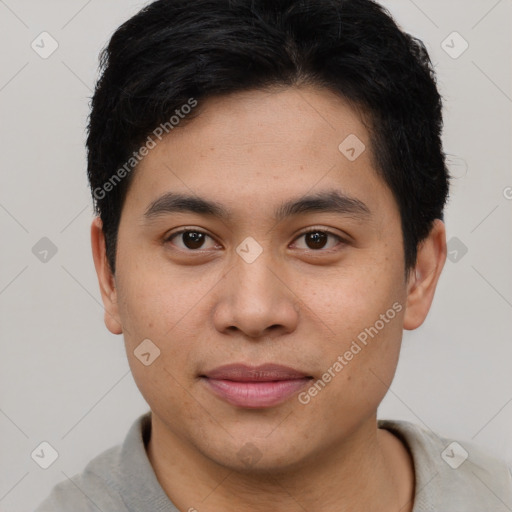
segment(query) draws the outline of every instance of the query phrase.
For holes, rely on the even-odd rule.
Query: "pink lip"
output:
[[[263,408],[278,405],[303,388],[309,381],[311,377],[292,368],[274,364],[266,364],[254,367],[241,364],[233,364],[217,368],[202,376],[204,381],[212,392],[232,405],[248,408]]]

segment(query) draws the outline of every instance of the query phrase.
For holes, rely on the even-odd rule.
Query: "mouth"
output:
[[[282,403],[305,387],[313,377],[289,367],[273,364],[266,364],[258,366],[249,366],[242,364],[232,364],[213,369],[200,377],[210,391],[220,398],[234,406],[245,408],[266,408],[278,405]]]

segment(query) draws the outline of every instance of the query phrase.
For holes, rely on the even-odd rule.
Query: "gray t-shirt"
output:
[[[416,483],[415,500],[413,512],[504,512],[512,510],[512,477],[506,464],[486,454],[473,444],[444,439],[420,427],[404,421],[379,420],[379,427],[391,431],[405,443],[413,457]],[[140,417],[131,428],[123,444],[105,451],[90,462],[82,473],[56,486],[48,498],[37,508],[36,512],[135,512],[178,512],[158,482],[145,450],[151,428],[150,413]]]

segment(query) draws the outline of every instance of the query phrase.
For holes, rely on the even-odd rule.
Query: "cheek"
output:
[[[376,407],[387,391],[396,369],[403,331],[404,293],[402,287],[397,286],[403,274],[401,265],[391,265],[392,259],[381,254],[365,265],[360,261],[315,278],[303,277],[300,283],[301,297],[304,304],[303,311],[311,325],[319,326],[328,338],[315,351],[322,371],[336,375],[326,387],[325,397],[339,404],[340,408],[333,410],[333,414],[352,409],[365,411],[371,405]],[[330,376],[324,374],[327,381]]]
[[[165,276],[165,272],[151,272],[142,265],[137,265],[138,274],[130,274],[128,266],[119,270],[120,276],[118,289],[119,299],[119,310],[123,326],[126,351],[133,377],[141,393],[152,409],[158,410],[160,414],[187,418],[187,408],[192,408],[193,404],[184,389],[190,386],[192,377],[187,370],[194,367],[193,353],[196,347],[197,333],[193,326],[198,324],[194,319],[200,302],[199,289],[203,284],[191,286],[190,281],[183,283],[178,276]],[[122,276],[133,276],[124,280]]]
[[[222,276],[206,272],[202,274],[191,267],[180,269],[173,268],[160,260],[154,261],[148,256],[145,260],[135,259],[118,267],[119,278],[118,283],[119,311],[125,332],[125,337],[132,338],[134,334],[138,337],[151,335],[163,341],[167,340],[167,335],[174,330],[176,326],[187,325],[193,316],[197,315],[197,310],[207,293]]]
[[[303,313],[311,316],[310,321],[322,324],[331,336],[345,341],[357,337],[359,333],[379,322],[378,327],[381,327],[380,315],[386,315],[386,328],[378,330],[389,331],[391,325],[395,326],[401,323],[398,313],[399,306],[392,307],[396,303],[402,306],[404,291],[395,283],[400,282],[402,269],[388,264],[390,260],[384,257],[369,259],[366,265],[361,260],[341,266],[335,269],[317,271],[313,274],[298,274],[292,280],[303,307]]]
[[[205,271],[202,275],[191,267],[172,271],[170,267],[161,264],[153,265],[147,257],[145,261],[132,261],[118,268],[119,278],[118,290],[119,308],[127,354],[134,377],[144,397],[159,395],[162,389],[168,389],[170,393],[179,394],[179,389],[174,389],[178,382],[183,385],[189,385],[197,364],[196,357],[205,339],[204,333],[209,330],[208,323],[211,306],[208,300],[210,292],[223,276],[219,272]],[[147,339],[154,343],[159,351],[158,357],[149,367],[145,367],[136,356],[138,346]]]

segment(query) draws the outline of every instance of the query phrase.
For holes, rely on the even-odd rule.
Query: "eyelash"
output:
[[[346,240],[342,237],[334,232],[328,229],[322,228],[317,228],[313,227],[308,229],[308,230],[301,233],[295,238],[295,241],[302,237],[311,233],[322,233],[337,239],[337,244],[333,247],[326,249],[323,248],[319,249],[305,249],[305,250],[316,253],[325,252],[330,252],[338,249],[340,244],[346,243]]]
[[[328,229],[324,228],[317,228],[313,227],[297,235],[297,237],[293,240],[295,241],[302,237],[311,233],[317,233],[319,232],[335,238],[338,240],[338,244],[336,246],[329,249],[305,249],[308,251],[316,253],[323,252],[328,252],[332,251],[337,248],[340,243],[346,243],[346,241],[339,235]],[[185,233],[196,233],[204,235],[214,240],[209,234],[199,229],[192,229],[188,228],[173,233],[164,239],[165,243],[171,242],[175,238]],[[185,249],[177,248],[180,250],[191,253],[199,253],[203,250],[199,249]]]

